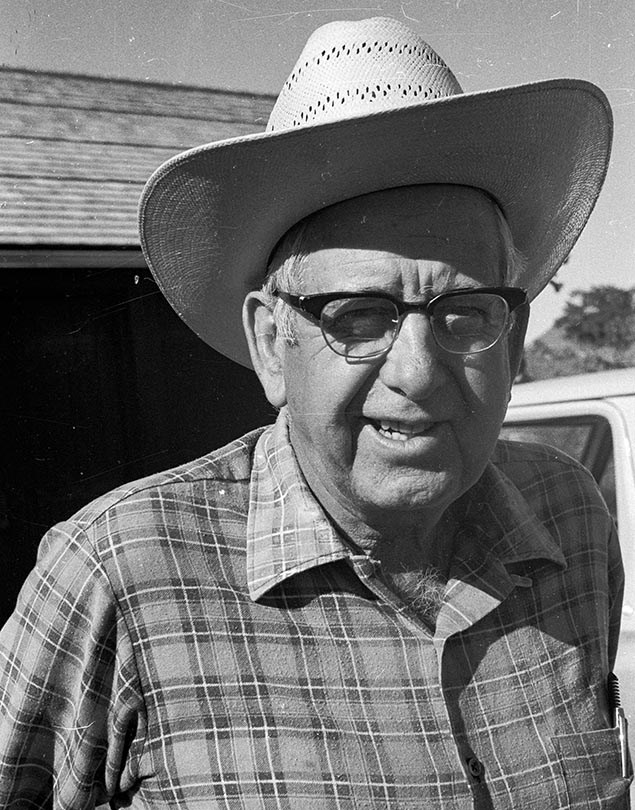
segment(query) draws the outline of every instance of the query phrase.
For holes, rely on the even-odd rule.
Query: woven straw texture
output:
[[[377,18],[358,22],[330,23],[314,32],[284,86],[270,117],[267,131],[272,132],[407,106],[463,92],[460,85],[446,64],[428,44],[396,20],[389,18]]]

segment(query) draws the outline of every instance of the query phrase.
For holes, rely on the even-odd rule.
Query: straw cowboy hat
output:
[[[377,18],[326,24],[312,35],[277,100],[265,132],[206,144],[173,157],[154,173],[143,192],[140,208],[140,235],[145,256],[162,292],[182,319],[208,344],[239,363],[251,366],[241,324],[241,306],[247,291],[258,287],[265,277],[268,259],[277,242],[292,225],[311,213],[341,201],[378,190],[414,184],[460,184],[485,190],[498,202],[510,226],[516,248],[527,257],[526,271],[512,282],[526,289],[531,300],[541,291],[570,252],[591,213],[605,177],[610,153],[612,118],[607,99],[597,87],[585,81],[561,79],[465,94],[447,65],[416,33],[392,18]]]

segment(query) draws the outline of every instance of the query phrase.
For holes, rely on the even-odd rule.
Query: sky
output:
[[[390,16],[403,20],[425,38],[449,64],[466,92],[557,77],[583,78],[599,85],[609,98],[615,117],[615,142],[606,186],[588,225],[557,280],[564,286],[559,294],[549,287],[534,303],[529,339],[536,337],[550,326],[573,291],[607,283],[629,289],[635,286],[635,0],[380,0],[363,3],[308,0],[15,0],[2,0],[2,22],[0,29],[0,62],[3,66],[276,94],[291,71],[308,36],[319,25],[338,19]]]

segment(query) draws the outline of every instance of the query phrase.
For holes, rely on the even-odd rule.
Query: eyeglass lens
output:
[[[389,299],[370,297],[340,298],[330,302],[322,309],[321,326],[326,343],[337,353],[349,357],[371,357],[382,353],[391,347],[399,330],[400,314],[396,304]],[[466,354],[484,351],[494,345],[504,332],[508,321],[509,309],[505,299],[493,293],[467,293],[438,298],[427,311],[435,340],[440,347],[451,353]]]

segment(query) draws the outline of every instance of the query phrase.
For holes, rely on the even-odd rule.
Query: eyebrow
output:
[[[353,289],[341,289],[343,288],[322,291],[318,293],[307,293],[304,295],[327,295],[332,293],[353,294],[356,296],[366,294],[370,296],[376,295],[383,296],[387,296],[406,302],[401,295],[397,295],[391,290],[372,285],[374,286],[364,286]],[[462,289],[479,289],[485,286],[492,286],[473,283],[465,283],[467,284],[443,285],[438,289],[435,289],[434,285],[427,285],[422,288],[412,302],[416,301],[418,297],[422,297],[423,301],[431,299],[441,294],[455,290]]]

